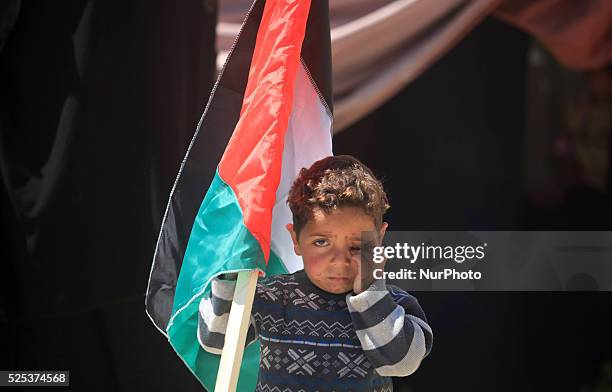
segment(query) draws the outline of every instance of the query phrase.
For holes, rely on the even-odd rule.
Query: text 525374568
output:
[[[0,371],[0,386],[69,386],[69,371]]]

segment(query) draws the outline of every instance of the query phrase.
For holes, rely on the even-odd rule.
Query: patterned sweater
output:
[[[260,366],[256,391],[295,392],[325,391],[378,392],[394,390],[390,376],[407,376],[418,368],[422,359],[429,354],[434,336],[423,311],[415,298],[397,287],[385,284],[384,280],[378,280],[360,294],[333,294],[322,290],[309,281],[304,269],[292,274],[276,275],[262,279],[258,282],[247,339],[247,345],[259,338],[261,345]],[[236,282],[214,278],[210,295],[203,298],[199,306],[198,339],[204,350],[218,354],[222,352],[224,337]]]

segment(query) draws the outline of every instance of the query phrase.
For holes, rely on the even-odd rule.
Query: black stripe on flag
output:
[[[329,13],[329,5],[327,0],[312,0],[311,7],[306,28],[306,32],[302,46],[301,55],[307,70],[312,77],[316,88],[320,94],[324,105],[330,110],[330,117],[333,113],[332,67],[330,34]]]

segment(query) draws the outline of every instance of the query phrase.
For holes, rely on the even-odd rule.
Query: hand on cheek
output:
[[[355,279],[353,283],[353,293],[358,294],[363,291],[361,279],[361,272],[362,274],[361,267],[361,262],[357,262],[358,273],[356,274]]]
[[[374,263],[373,254],[373,249],[375,245],[380,245],[379,241],[372,240],[364,242],[360,254],[353,259],[356,264],[357,274],[353,283],[353,290],[356,295],[367,289],[374,281],[374,269],[380,269],[384,270],[385,260],[381,263]]]
[[[368,265],[364,266],[364,263],[368,263],[365,258],[362,262],[362,260],[359,256],[355,258],[354,257],[353,262],[357,264],[356,268],[358,270],[353,283],[353,290],[355,294],[359,294],[369,286],[373,281],[373,276],[370,268],[368,268]]]

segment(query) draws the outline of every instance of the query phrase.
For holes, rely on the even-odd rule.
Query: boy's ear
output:
[[[384,236],[386,232],[387,226],[388,228],[388,224],[387,222],[383,222],[383,224],[381,226],[380,233],[379,231],[380,237],[379,235],[380,241],[380,243],[382,243]]]
[[[301,251],[300,249],[298,240],[297,235],[293,228],[293,224],[289,222],[286,226],[286,227],[289,232],[290,233],[296,255],[301,256]]]

